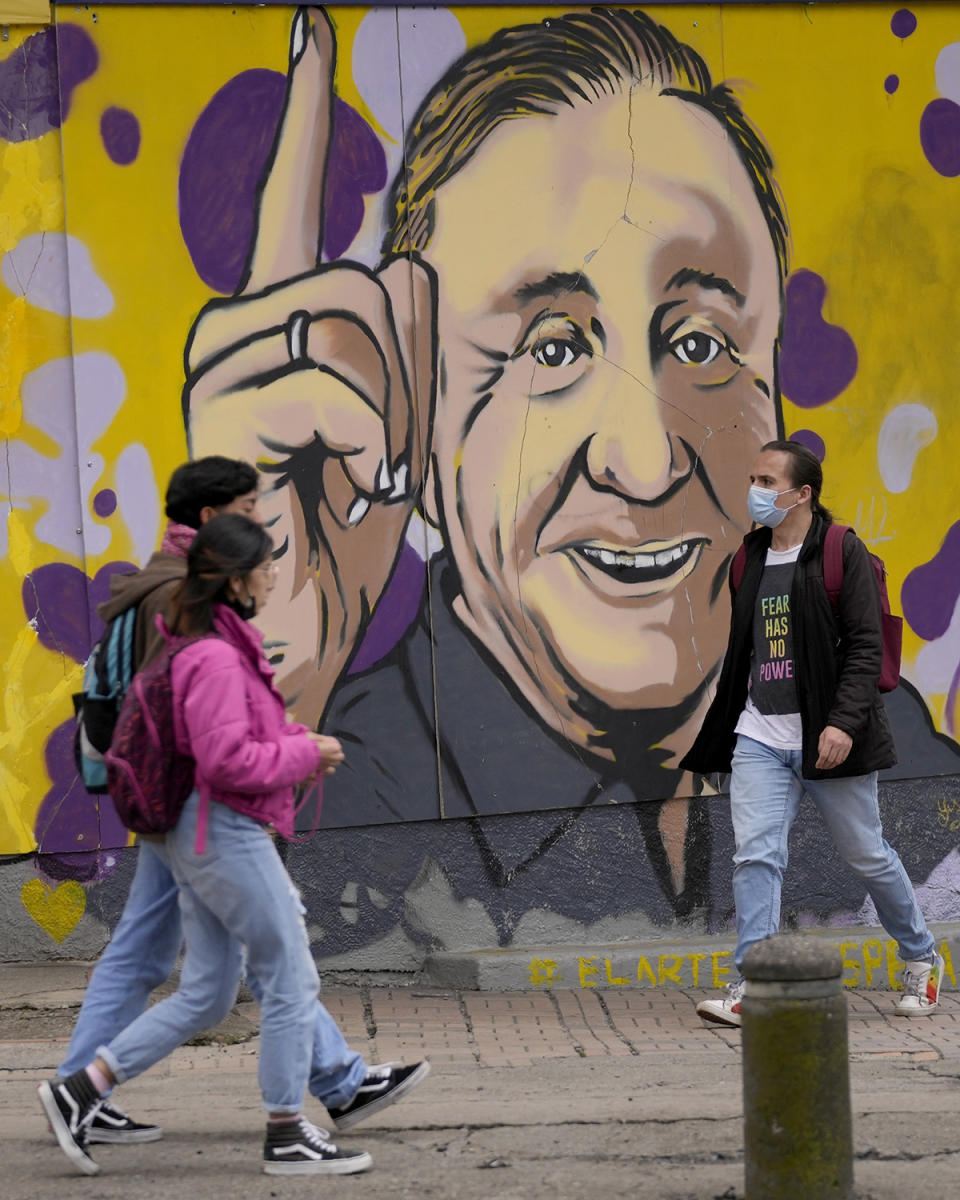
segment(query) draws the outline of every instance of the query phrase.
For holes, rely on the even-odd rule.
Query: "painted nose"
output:
[[[636,377],[611,364],[608,369],[617,371],[619,377],[600,405],[596,429],[590,439],[587,449],[587,472],[596,488],[615,491],[626,499],[645,504],[661,503],[667,493],[689,478],[694,468],[694,453],[675,428],[684,416],[656,394],[652,379]]]

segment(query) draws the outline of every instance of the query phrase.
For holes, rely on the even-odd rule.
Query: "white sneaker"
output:
[[[905,963],[903,975],[904,993],[895,1003],[894,1011],[896,1015],[911,1017],[921,1015],[929,1015],[937,1009],[944,968],[944,958],[935,951],[932,962],[920,961],[909,961]]]
[[[744,992],[744,980],[727,985],[726,993],[722,998],[702,1000],[696,1007],[697,1015],[707,1022],[736,1027],[741,1026],[741,1002]]]

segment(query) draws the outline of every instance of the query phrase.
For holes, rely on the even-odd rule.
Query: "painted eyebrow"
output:
[[[664,290],[668,290],[674,287],[682,287],[693,282],[706,289],[715,289],[732,298],[738,307],[744,307],[746,297],[728,279],[693,268],[682,268],[669,279]]]
[[[575,293],[586,295],[599,302],[599,295],[588,277],[582,272],[554,272],[541,279],[522,285],[514,291],[513,296],[518,303],[523,304],[546,298],[555,298],[562,294]]]

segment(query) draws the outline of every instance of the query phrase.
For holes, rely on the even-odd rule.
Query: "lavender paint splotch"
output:
[[[359,648],[350,665],[348,674],[356,674],[372,666],[392,650],[416,618],[420,607],[425,580],[426,564],[411,546],[405,542],[390,581],[375,610]]]
[[[904,617],[914,632],[926,641],[931,641],[942,636],[948,630],[960,593],[960,520],[949,529],[937,554],[929,561],[913,569],[904,580],[901,592],[901,606]]]
[[[0,137],[10,142],[20,142],[38,138],[59,127],[68,115],[74,89],[94,73],[98,65],[97,49],[90,35],[78,25],[63,23],[44,29],[28,38],[0,63]]]
[[[104,456],[93,448],[121,407],[126,394],[126,379],[117,361],[101,351],[87,351],[76,356],[49,360],[25,375],[20,386],[24,423],[34,426],[48,436],[58,449],[55,457],[40,451],[26,439],[10,439],[0,463],[0,493],[12,507],[36,512],[33,539],[51,546],[74,558],[85,552],[101,556],[110,548],[111,528],[98,523],[88,505],[90,493],[105,469]],[[6,553],[7,535],[6,522],[0,522],[0,555]],[[78,480],[79,490],[62,486],[65,477]]]
[[[39,806],[34,825],[34,834],[38,844],[38,853],[45,857],[44,870],[54,878],[72,878],[85,882],[105,872],[109,862],[99,856],[93,857],[90,852],[122,847],[127,844],[128,834],[108,796],[93,796],[84,788],[76,767],[73,752],[73,721],[67,721],[53,730],[45,746],[46,769],[52,785]]]
[[[898,90],[900,83],[899,77],[895,74],[889,74],[884,81],[884,89],[888,95],[892,95]]]
[[[466,36],[456,14],[448,9],[423,7],[413,9],[373,7],[363,17],[353,42],[351,60],[353,78],[360,94],[379,124],[395,142],[402,143],[404,138],[403,118],[410,120],[434,84],[466,49]]]
[[[182,158],[179,177],[179,216],[182,235],[198,274],[209,287],[226,295],[236,291],[242,280],[255,227],[258,190],[282,114],[286,83],[283,74],[256,68],[235,76],[214,95],[193,126]],[[349,246],[363,222],[365,195],[383,189],[387,178],[384,150],[367,122],[345,102],[336,99],[333,117],[333,130],[327,171],[324,245],[327,259],[339,257]]]
[[[925,156],[933,169],[943,176],[953,179],[960,174],[960,104],[948,98],[938,98],[928,103],[921,117],[919,130],[921,146]]]
[[[137,561],[142,565],[146,563],[157,543],[161,520],[160,492],[157,486],[154,465],[147,448],[141,443],[135,442],[127,445],[121,452],[114,465],[114,479],[117,503],[134,545]]]
[[[362,225],[365,208],[364,195],[379,192],[387,183],[387,163],[382,145],[365,119],[344,101],[337,99],[335,103],[332,141],[329,155],[325,193],[324,255],[328,262],[340,257],[349,247]]]
[[[937,89],[941,96],[954,101],[960,104],[960,42],[953,42],[943,47],[937,57],[935,65],[935,78]]]
[[[52,230],[25,235],[0,261],[0,276],[11,291],[24,297],[30,305],[65,316],[95,319],[108,315],[114,307],[114,299],[110,289],[98,274],[86,245],[76,237]]]
[[[79,663],[85,662],[93,645],[102,633],[103,623],[96,613],[96,607],[110,597],[110,579],[114,574],[127,573],[135,569],[131,563],[117,561],[104,565],[91,581],[83,571],[69,563],[48,563],[37,568],[24,579],[22,587],[22,601],[26,617],[35,627],[41,644],[52,651],[66,656]]]
[[[789,434],[789,440],[802,445],[812,452],[821,463],[826,459],[826,448],[823,439],[814,431],[807,429],[802,429]]]
[[[839,396],[855,377],[858,365],[857,348],[847,330],[823,320],[822,308],[827,292],[826,283],[820,275],[808,270],[798,270],[792,274],[787,282],[783,341],[780,362],[780,379],[783,393],[793,404],[803,408],[813,408],[827,403]]]
[[[141,137],[140,124],[135,115],[128,110],[117,107],[108,107],[101,116],[100,125],[101,138],[109,158],[117,165],[129,165],[135,161],[139,152]]]

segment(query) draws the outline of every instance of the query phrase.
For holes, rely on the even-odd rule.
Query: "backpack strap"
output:
[[[746,550],[745,546],[742,542],[733,559],[730,574],[731,582],[734,592],[738,591],[744,574],[746,562]]]
[[[823,574],[824,584],[832,606],[837,607],[844,577],[843,554],[843,544],[844,538],[850,527],[844,525],[832,524],[827,527],[823,549]]]

